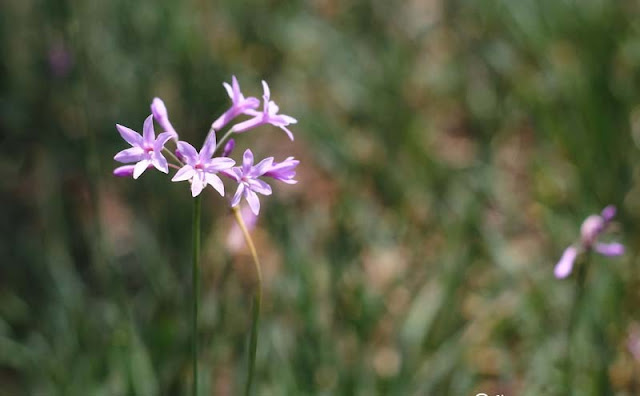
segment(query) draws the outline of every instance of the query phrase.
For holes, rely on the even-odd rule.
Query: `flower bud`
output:
[[[228,157],[231,153],[235,147],[235,141],[234,139],[230,139],[226,144],[223,151],[222,156],[224,157]]]

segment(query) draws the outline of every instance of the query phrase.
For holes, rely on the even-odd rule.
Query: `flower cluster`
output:
[[[223,175],[237,183],[237,188],[230,203],[233,208],[244,198],[254,214],[258,215],[260,208],[260,201],[257,194],[268,195],[272,193],[271,186],[262,179],[269,178],[289,184],[295,183],[295,169],[300,162],[291,156],[280,162],[276,162],[273,157],[265,158],[254,165],[254,153],[249,149],[245,150],[241,166],[233,166],[237,163],[229,157],[235,146],[235,141],[229,136],[248,131],[262,125],[269,124],[280,127],[292,141],[294,136],[287,126],[298,122],[295,118],[279,113],[279,108],[271,98],[269,86],[263,80],[263,111],[256,110],[260,107],[260,100],[254,97],[243,97],[237,78],[233,75],[231,84],[223,84],[232,102],[232,106],[214,121],[201,149],[197,151],[190,143],[180,140],[178,134],[171,123],[164,102],[158,98],[153,99],[151,106],[151,113],[144,122],[142,135],[127,127],[117,124],[116,127],[122,138],[132,146],[119,152],[113,157],[116,161],[127,164],[114,169],[114,175],[121,177],[132,177],[137,180],[147,169],[154,168],[164,173],[168,173],[170,167],[177,170],[171,180],[175,182],[190,181],[192,197],[196,197],[210,184],[221,196],[225,196],[225,187],[219,175]],[[218,142],[215,133],[221,130],[237,117],[244,115],[250,118],[234,124]],[[164,131],[156,137],[154,127],[154,120]],[[173,152],[165,146],[170,140],[176,144]],[[172,162],[168,161],[166,154]]]
[[[554,270],[554,275],[558,278],[564,278],[570,275],[572,271],[574,263],[579,254],[589,251],[593,251],[605,256],[618,256],[624,254],[624,246],[619,243],[604,243],[598,241],[599,236],[606,230],[615,216],[616,212],[616,207],[611,205],[604,208],[600,215],[591,215],[585,219],[581,227],[581,238],[580,243],[569,246],[564,252]]]

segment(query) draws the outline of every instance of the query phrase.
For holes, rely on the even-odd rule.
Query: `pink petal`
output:
[[[201,160],[202,161],[210,160],[216,147],[216,135],[214,130],[212,130],[207,137],[199,155]]]
[[[177,141],[177,147],[185,162],[195,165],[198,159],[198,154],[195,148],[190,144],[184,141]]]
[[[129,128],[119,124],[115,124],[117,129],[123,139],[133,146],[142,146],[143,140],[142,136],[136,132]]]
[[[223,82],[223,86],[225,89],[229,97],[233,102],[234,99],[234,94],[232,86],[230,86],[227,82]]]
[[[119,152],[114,156],[114,160],[123,163],[127,163],[136,162],[140,161],[143,157],[145,152],[142,148],[138,147],[131,147],[131,148],[123,150]]]
[[[251,172],[251,176],[256,177],[260,176],[262,175],[272,167],[273,162],[274,158],[272,157],[267,157],[261,161],[255,166],[253,168]]]
[[[270,89],[266,81],[262,80],[263,92],[263,99],[267,105],[270,100]]]
[[[265,195],[270,195],[272,194],[272,190],[270,185],[269,185],[265,182],[261,180],[255,179],[249,179],[248,183],[251,189],[252,190],[258,193]]]
[[[196,173],[192,180],[191,188],[192,196],[195,197],[199,195],[203,189],[204,189],[205,185],[202,179],[202,175],[198,173]]]
[[[249,189],[246,189],[246,199],[252,211],[256,216],[259,214],[260,208],[260,202],[258,197],[256,193]]]
[[[166,142],[172,138],[176,137],[176,134],[173,132],[164,132],[160,134],[159,134],[154,144],[154,150],[158,151],[162,151]]]
[[[168,172],[168,163],[165,157],[160,153],[156,151],[154,151],[152,157],[151,162],[155,168],[162,172],[167,174]]]
[[[143,129],[143,140],[145,144],[152,145],[155,143],[155,134],[153,124],[153,115],[149,115],[145,120],[144,122]]]
[[[231,206],[234,207],[238,205],[244,193],[245,189],[244,184],[240,183],[231,201]]]
[[[233,159],[224,157],[216,157],[209,161],[204,169],[209,172],[216,172],[228,169],[234,166],[235,162]]]
[[[570,245],[564,252],[561,258],[557,264],[554,269],[554,274],[556,278],[561,279],[565,278],[571,273],[573,265],[578,253],[578,249]]]
[[[188,180],[192,178],[195,174],[196,173],[194,168],[193,167],[189,165],[185,165],[177,171],[177,172],[174,176],[171,181],[176,182]]]
[[[205,177],[206,183],[210,185],[224,197],[224,185],[222,181],[217,175],[210,173],[205,173]]]
[[[599,253],[605,256],[619,256],[624,254],[625,250],[624,244],[616,243],[596,243],[594,246],[594,250]]]
[[[280,128],[286,132],[291,141],[294,141],[294,137],[292,133],[289,129],[284,126],[279,126]]]
[[[135,165],[134,169],[133,178],[136,179],[146,170],[151,163],[149,160],[142,160]]]
[[[242,170],[245,175],[249,173],[252,167],[254,159],[252,151],[248,149],[244,152],[243,159]]]

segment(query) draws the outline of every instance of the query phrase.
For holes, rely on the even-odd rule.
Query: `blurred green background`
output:
[[[238,137],[235,158],[248,146],[260,157],[299,157],[298,185],[274,184],[274,195],[265,199],[254,236],[264,265],[266,284],[257,360],[256,395],[476,395],[562,395],[566,338],[575,281],[553,279],[553,267],[565,247],[578,239],[581,220],[610,203],[620,208],[614,236],[628,247],[622,259],[593,256],[582,311],[572,342],[575,395],[640,394],[640,365],[626,347],[639,322],[640,278],[637,268],[640,208],[640,4],[636,1],[574,0],[423,0],[193,1],[103,1],[7,0],[0,3],[0,220],[0,395],[182,395],[190,388],[190,195],[187,186],[157,172],[147,172],[137,181],[112,177],[113,155],[127,146],[114,127],[116,122],[140,131],[153,96],[161,96],[181,137],[199,146],[211,122],[230,105],[221,83],[236,74],[246,95],[261,96],[260,80],[266,79],[282,112],[298,118],[293,144],[275,127],[264,127]],[[248,252],[226,247],[232,219],[225,202],[210,189],[204,196],[201,378],[202,394],[231,395],[240,393],[245,377],[253,273]]]

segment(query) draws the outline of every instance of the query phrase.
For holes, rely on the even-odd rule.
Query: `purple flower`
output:
[[[285,126],[297,123],[296,119],[287,115],[282,114],[278,114],[279,108],[274,102],[270,100],[270,90],[266,82],[262,80],[263,89],[264,93],[263,98],[263,111],[259,112],[255,110],[248,110],[244,112],[254,117],[235,125],[232,129],[235,133],[240,133],[264,124],[271,124],[280,128],[285,131],[291,140],[294,140],[293,133]]]
[[[295,169],[300,162],[292,157],[288,157],[283,161],[278,163],[274,162],[272,164],[264,174],[265,177],[270,177],[288,184],[294,184],[298,182],[293,179],[296,174]]]
[[[224,174],[236,180],[239,184],[235,194],[231,201],[231,206],[234,207],[238,205],[243,197],[246,199],[253,213],[258,216],[260,208],[260,202],[256,193],[267,195],[271,195],[272,191],[271,187],[265,182],[258,179],[261,176],[270,168],[273,162],[273,157],[266,158],[254,166],[254,156],[249,148],[244,152],[243,159],[243,163],[241,167],[235,167],[229,172],[225,172]]]
[[[232,101],[232,106],[211,125],[214,130],[220,130],[234,118],[239,115],[244,114],[249,110],[256,109],[259,105],[259,100],[254,97],[245,98],[240,90],[238,82],[235,76],[232,76],[232,86],[225,82],[224,81],[223,85]]]
[[[152,114],[154,118],[163,129],[166,132],[172,133],[172,138],[177,138],[178,136],[169,119],[168,114],[166,107],[164,103],[160,98],[157,97],[152,100],[151,108]]]
[[[124,163],[137,162],[134,168],[133,174],[133,178],[136,179],[151,165],[162,172],[168,173],[168,164],[166,158],[162,155],[162,151],[166,142],[172,137],[172,134],[167,132],[160,134],[156,140],[153,124],[153,116],[149,115],[144,123],[142,136],[138,133],[122,125],[116,124],[116,127],[123,139],[129,143],[133,147],[121,151],[115,155],[114,160]]]
[[[192,196],[194,197],[200,194],[207,184],[211,185],[217,191],[224,197],[224,186],[221,180],[215,173],[231,168],[235,163],[233,159],[222,157],[212,158],[216,145],[216,137],[213,130],[207,138],[199,154],[195,148],[188,143],[183,141],[178,141],[177,146],[186,164],[181,168],[177,172],[171,180],[175,182],[180,181],[191,180],[191,188]]]
[[[624,246],[619,243],[606,243],[598,242],[598,238],[606,229],[615,215],[617,209],[611,205],[603,209],[601,215],[591,215],[585,219],[581,226],[581,241],[579,246],[569,246],[564,252],[561,258],[554,268],[554,275],[560,279],[567,277],[572,271],[575,260],[580,253],[591,250],[605,256],[618,256],[624,254]]]

